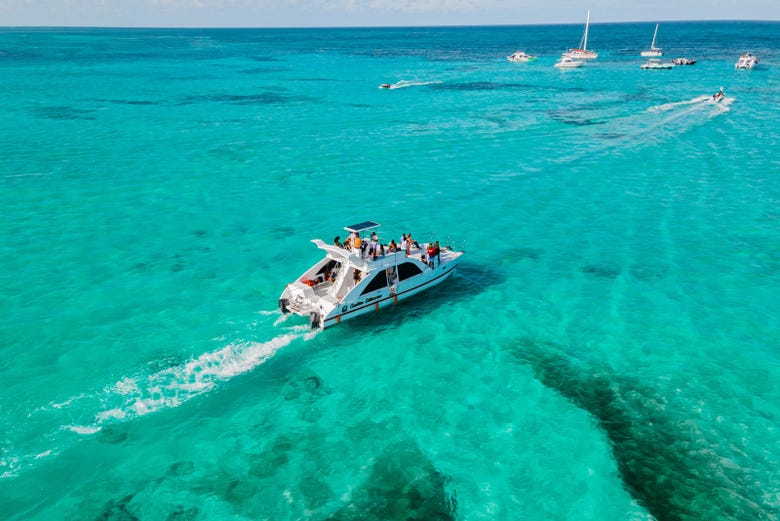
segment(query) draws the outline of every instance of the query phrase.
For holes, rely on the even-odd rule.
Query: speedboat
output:
[[[735,65],[735,69],[745,69],[749,70],[754,68],[756,64],[758,64],[760,60],[758,57],[751,53],[747,53],[741,55]]]
[[[658,23],[656,25],[650,49],[641,52],[640,55],[643,57],[661,57],[663,53],[661,49],[655,46],[656,42],[656,38],[658,29]]]
[[[697,61],[685,58],[674,58],[671,62],[675,65],[694,65]]]
[[[644,64],[642,64],[640,68],[643,70],[655,70],[672,69],[675,65],[671,62],[663,62],[658,59],[651,59]]]
[[[559,61],[554,64],[554,67],[559,68],[576,68],[581,67],[586,63],[580,60],[576,60],[569,56],[568,57],[568,53],[564,53]]]
[[[598,54],[591,50],[587,50],[587,44],[590,12],[588,9],[584,34],[579,48],[571,49],[562,56],[571,58],[575,60],[588,59],[593,59],[597,58]]]
[[[389,89],[391,88],[391,84],[385,83],[381,84],[380,84],[379,88],[385,89]]]
[[[529,55],[523,51],[518,50],[511,54],[512,55],[507,56],[507,60],[514,63],[523,62],[528,62],[536,60],[536,56]]]
[[[447,246],[441,247],[438,254],[428,255],[427,248],[421,248],[416,241],[411,240],[396,252],[390,252],[390,245],[380,244],[374,231],[369,238],[363,239],[362,234],[380,227],[378,223],[370,220],[343,228],[350,233],[349,247],[342,246],[337,237],[333,244],[326,244],[320,239],[311,240],[326,255],[285,288],[279,299],[279,306],[282,313],[309,317],[311,329],[323,329],[369,312],[377,311],[430,288],[447,279],[458,265],[464,252],[455,250]],[[357,239],[371,246],[367,248],[351,248]]]

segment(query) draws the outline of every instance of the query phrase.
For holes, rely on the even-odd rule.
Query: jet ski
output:
[[[712,101],[716,103],[721,101],[725,96],[725,94],[722,87],[720,87],[719,91],[712,95]]]

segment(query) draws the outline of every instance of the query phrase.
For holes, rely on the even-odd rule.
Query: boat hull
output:
[[[294,282],[287,285],[279,299],[279,307],[283,314],[290,313],[308,317],[312,329],[324,328],[387,306],[426,290],[446,280],[459,263],[464,252],[443,248],[434,263],[429,262],[421,248],[414,248],[407,256],[402,251],[371,260],[359,258],[343,249],[326,245],[319,240],[313,240],[319,247],[327,251],[327,256],[313,266]]]
[[[401,285],[395,293],[385,289],[377,295],[372,296],[349,303],[344,303],[338,306],[325,317],[319,317],[320,323],[313,323],[312,328],[320,327],[325,328],[337,325],[347,320],[372,312],[376,312],[429,289],[448,279],[457,266],[456,263],[443,266],[441,272],[426,280],[412,281],[415,285],[409,284],[405,290]],[[311,317],[316,322],[317,318]]]
[[[563,54],[565,56],[571,58],[575,60],[591,59],[595,59],[599,56],[596,52],[576,49],[573,49]]]
[[[559,61],[554,64],[554,68],[564,69],[568,69],[579,68],[583,66],[585,62],[577,61]]]

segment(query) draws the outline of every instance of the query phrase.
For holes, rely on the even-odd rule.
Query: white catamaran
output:
[[[642,57],[661,57],[663,54],[661,48],[656,48],[656,39],[658,28],[658,23],[656,25],[651,45],[649,50],[642,51],[641,54]]]
[[[311,241],[325,252],[325,257],[316,263],[293,282],[287,285],[279,300],[279,307],[283,314],[292,313],[309,317],[311,329],[319,329],[338,324],[345,320],[383,308],[434,286],[448,278],[458,265],[463,252],[454,250],[447,246],[438,247],[438,243],[428,243],[422,247],[410,237],[407,242],[396,245],[394,240],[389,244],[380,243],[375,233],[363,239],[361,234],[379,227],[379,223],[367,221],[344,228],[350,232],[350,240],[340,245],[338,236],[330,246],[317,238]],[[356,242],[362,246],[355,247]]]
[[[577,60],[580,59],[593,59],[597,58],[598,54],[591,50],[587,50],[587,44],[589,25],[590,12],[588,9],[585,28],[583,37],[581,41],[580,48],[571,49],[562,56],[567,57]]]

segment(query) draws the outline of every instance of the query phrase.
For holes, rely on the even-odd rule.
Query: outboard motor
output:
[[[314,312],[310,312],[310,327],[312,330],[322,328],[321,319],[320,313],[312,311]]]
[[[289,302],[289,300],[288,299],[280,298],[279,301],[279,307],[280,311],[284,314],[286,314],[290,313],[290,312],[287,306]]]

